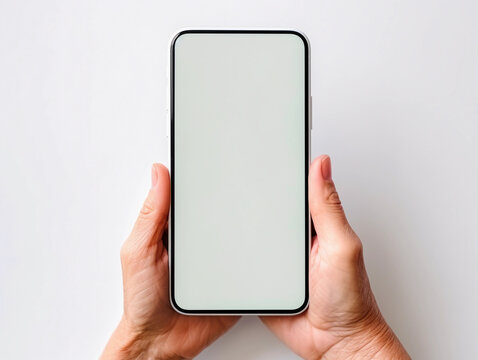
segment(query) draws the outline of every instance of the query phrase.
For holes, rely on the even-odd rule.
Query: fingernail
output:
[[[158,175],[154,165],[152,165],[152,176],[151,174],[152,178],[152,187],[155,187],[158,181]]]
[[[321,162],[321,170],[322,176],[324,180],[330,180],[332,176],[331,163],[330,157],[328,156],[327,156],[323,158]]]

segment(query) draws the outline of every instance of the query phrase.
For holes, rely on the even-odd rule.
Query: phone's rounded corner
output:
[[[242,313],[240,314],[243,315],[248,315],[271,316],[294,316],[299,315],[307,310],[309,305],[309,297],[308,293],[306,294],[305,295],[304,300],[302,303],[299,307],[290,309],[291,308],[286,308],[274,310],[270,310],[254,311],[246,312],[246,314]]]
[[[296,36],[302,41],[307,52],[309,52],[310,48],[310,43],[309,39],[304,32],[301,31],[296,29],[291,29],[286,31],[288,32],[286,33]]]
[[[180,314],[185,315],[193,315],[194,313],[195,312],[181,307],[177,302],[173,294],[172,295],[170,291],[170,303],[173,310]]]
[[[292,316],[298,315],[306,311],[309,305],[309,296],[310,295],[306,294],[303,302],[298,308],[291,310],[289,315],[294,315]]]
[[[184,35],[189,34],[194,32],[194,30],[192,29],[187,28],[183,28],[181,29],[180,29],[174,33],[173,34],[170,39],[170,50],[172,51],[174,48],[179,38]]]

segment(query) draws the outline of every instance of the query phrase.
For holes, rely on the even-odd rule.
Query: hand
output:
[[[122,247],[121,258],[123,273],[124,301],[124,313],[118,326],[103,352],[101,359],[175,359],[192,358],[237,322],[238,317],[214,316],[184,316],[174,311],[169,303],[168,255],[162,241],[163,234],[166,230],[170,203],[170,182],[168,170],[160,164],[154,164],[152,171],[152,186],[131,234]]]
[[[364,265],[361,242],[348,223],[342,208],[340,200],[331,177],[331,165],[329,156],[320,156],[311,165],[309,175],[309,204],[314,226],[317,234],[312,240],[309,271],[310,289],[309,307],[305,312],[297,316],[287,317],[266,316],[260,317],[268,328],[296,353],[307,359],[409,359],[408,355],[381,315],[371,290]]]

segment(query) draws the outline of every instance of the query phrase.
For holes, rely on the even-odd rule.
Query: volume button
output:
[[[309,114],[310,128],[312,131],[313,127],[313,114],[312,109],[313,111],[313,105],[312,96],[310,96],[309,99]]]

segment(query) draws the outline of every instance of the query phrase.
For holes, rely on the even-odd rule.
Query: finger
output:
[[[309,173],[309,202],[310,210],[313,222],[319,241],[319,247],[325,246],[329,250],[333,250],[341,252],[351,250],[356,244],[356,240],[354,234],[349,225],[346,217],[338,194],[332,179],[332,173],[330,156],[322,155],[315,159],[311,165]]]
[[[161,164],[153,164],[152,171],[152,185],[135,223],[133,229],[124,246],[127,250],[134,249],[146,249],[154,245],[159,245],[163,248],[161,239],[168,220],[169,209],[170,205],[170,181],[168,169]]]
[[[311,214],[317,233],[319,228],[322,231],[329,231],[340,230],[347,225],[347,220],[342,207],[341,202],[332,179],[331,172],[331,164],[330,157],[326,155],[321,155],[313,161],[310,168],[309,177],[309,202]]]

